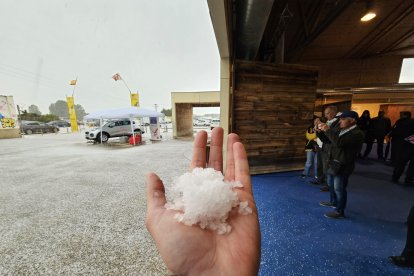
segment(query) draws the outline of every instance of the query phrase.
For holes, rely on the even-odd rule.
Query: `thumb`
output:
[[[147,176],[147,213],[149,214],[153,211],[157,210],[159,208],[164,206],[166,202],[165,193],[165,189],[163,184],[160,178],[154,173],[149,173]]]

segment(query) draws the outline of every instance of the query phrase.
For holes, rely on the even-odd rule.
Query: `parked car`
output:
[[[211,130],[216,127],[220,126],[220,119],[214,119],[211,121],[210,128]]]
[[[206,121],[196,120],[198,121],[194,121],[193,124],[193,126],[210,126],[210,123]]]
[[[21,131],[29,135],[35,133],[57,133],[59,130],[59,128],[55,126],[40,122],[36,121],[22,121],[21,124]]]
[[[169,121],[165,121],[164,120],[160,121],[160,124],[165,124],[163,125],[167,124],[171,124],[173,122]]]
[[[114,120],[108,122],[102,126],[102,130],[99,128],[94,128],[90,130],[85,132],[85,138],[88,140],[93,140],[96,142],[103,142],[103,143],[107,142],[109,138],[125,136],[129,136],[132,135],[131,124],[130,120],[126,119],[122,119],[120,120]],[[134,121],[133,122],[134,133],[139,134],[144,133],[139,127],[139,125],[136,125]],[[101,133],[103,134],[101,138]]]
[[[72,125],[68,122],[63,120],[56,120],[58,121],[53,121],[46,123],[49,125],[51,125],[57,127],[69,127]]]

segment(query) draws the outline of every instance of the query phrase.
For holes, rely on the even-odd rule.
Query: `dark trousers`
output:
[[[394,166],[396,161],[396,157],[397,155],[399,150],[398,149],[401,145],[403,141],[399,139],[392,138],[391,143],[391,162]]]
[[[384,159],[386,159],[387,161],[388,158],[391,146],[391,142],[389,140],[386,145]],[[392,161],[392,158],[391,159]]]
[[[317,156],[317,171],[318,181],[321,182],[321,183],[326,181],[326,177],[323,166],[324,167],[322,158],[322,154],[321,150],[320,150],[316,152]]]
[[[320,151],[320,157],[322,160],[322,166],[323,178],[321,182],[327,183],[327,179],[328,162],[329,157],[328,150],[325,148]]]
[[[395,163],[393,174],[393,179],[398,181],[401,176],[403,173],[407,163],[409,163],[407,168],[405,182],[411,182],[413,181],[414,173],[414,146],[405,142],[403,142],[405,143],[398,146],[398,150],[396,154]]]
[[[363,156],[366,157],[369,155],[372,149],[373,144],[376,139],[377,143],[377,157],[383,159],[383,147],[385,135],[373,135],[368,137],[367,138],[367,146],[366,148]]]
[[[407,223],[408,227],[407,232],[407,238],[405,247],[401,255],[413,261],[414,263],[414,205],[411,209],[411,210],[407,219]]]

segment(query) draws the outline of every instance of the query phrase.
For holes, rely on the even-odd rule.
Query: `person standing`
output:
[[[407,111],[403,111],[401,112],[400,113],[400,119],[397,120],[392,129],[389,135],[391,139],[391,162],[394,166],[395,165],[398,158],[397,156],[401,153],[399,147],[402,145],[407,134],[406,132],[411,122],[411,112]]]
[[[348,180],[354,169],[355,165],[355,160],[360,147],[364,140],[364,133],[357,127],[356,123],[359,115],[353,111],[346,111],[341,114],[339,123],[340,129],[339,133],[330,128],[327,124],[320,124],[319,128],[328,138],[331,142],[331,146],[328,154],[327,181],[330,188],[330,202],[324,201],[320,202],[320,206],[334,207],[335,211],[329,212],[324,215],[328,218],[340,219],[345,217],[345,211],[347,200],[347,190]]]
[[[339,121],[338,116],[341,114],[337,112],[337,106],[327,106],[324,111],[324,115],[326,119],[326,125],[330,127],[335,133],[340,131],[339,125]],[[316,134],[322,143],[321,154],[322,163],[323,169],[323,174],[326,178],[327,173],[327,169],[328,155],[330,148],[331,142],[327,136],[321,131],[317,131]],[[310,183],[315,185],[319,185],[325,182],[325,185],[320,190],[324,192],[329,192],[329,187],[326,183],[326,179],[321,179],[318,181],[311,181]]]
[[[413,205],[407,219],[407,237],[405,247],[400,256],[390,256],[389,258],[391,262],[398,266],[405,267],[410,267],[414,268],[414,205]]]
[[[389,118],[385,116],[385,111],[378,111],[378,117],[373,118],[369,127],[367,135],[367,146],[363,156],[365,159],[369,154],[371,152],[374,141],[376,140],[377,144],[377,153],[378,159],[384,159],[383,147],[384,141],[385,136],[390,132],[391,128],[391,122]]]
[[[394,163],[395,165],[392,178],[392,182],[398,183],[399,179],[403,173],[407,163],[409,163],[406,171],[406,175],[404,183],[405,185],[414,187],[414,143],[413,139],[414,135],[414,122],[411,118],[411,112],[405,112],[402,117],[404,118],[396,125],[392,132],[393,139],[397,145],[397,151]]]
[[[326,176],[323,171],[323,162],[322,158],[321,151],[323,145],[322,141],[318,138],[317,137],[316,142],[318,147],[318,151],[316,152],[317,164],[317,179],[316,179],[310,184],[319,185],[326,185]],[[318,121],[318,125],[319,123],[321,121]],[[317,124],[316,127],[317,129]]]
[[[314,176],[317,181],[318,177],[317,151],[319,150],[316,140],[317,141],[315,126],[319,121],[319,118],[315,118],[311,126],[309,126],[306,132],[306,139],[307,141],[305,145],[305,150],[307,159],[305,165],[304,170],[301,175],[302,179],[310,176],[310,171],[313,166],[314,174]]]
[[[371,124],[371,119],[369,110],[364,110],[357,122],[357,125],[364,134],[365,136],[365,141],[363,142],[367,143],[368,142],[366,138],[367,138],[367,134],[370,126]],[[359,151],[358,155],[359,158],[363,157],[362,156],[361,152],[360,152]],[[361,151],[362,149],[362,145],[361,147]]]

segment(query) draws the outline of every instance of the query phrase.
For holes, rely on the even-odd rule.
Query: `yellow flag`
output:
[[[76,85],[77,81],[78,80],[71,80],[70,83],[70,85]]]
[[[72,132],[77,132],[78,130],[77,120],[76,115],[74,102],[74,98],[69,96],[67,96],[67,104],[68,108],[69,116],[71,127]]]
[[[139,94],[138,92],[136,93],[131,93],[131,106],[134,106],[139,107]]]

